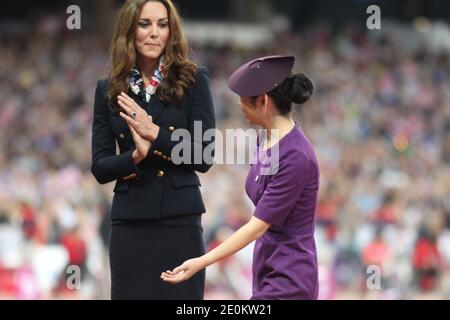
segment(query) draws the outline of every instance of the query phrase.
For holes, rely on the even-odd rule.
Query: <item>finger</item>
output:
[[[171,276],[164,273],[165,274],[161,275],[161,279],[165,281],[169,280],[173,280],[174,278],[174,276]]]
[[[127,114],[131,115],[132,111],[133,112],[139,113],[138,112],[134,106],[133,105],[133,104],[121,97],[119,97],[117,101],[120,106],[127,112]]]
[[[130,115],[134,112],[138,115],[142,112],[141,108],[138,106],[132,101],[131,102],[123,97],[122,96],[118,96],[118,104],[126,111],[128,115]]]
[[[175,277],[175,275],[171,275],[164,273],[162,276],[163,279],[167,279],[171,280],[169,279],[174,279]]]
[[[129,100],[134,101],[133,99],[124,92],[121,92],[121,97],[122,95],[125,99]]]
[[[137,142],[138,134],[134,128],[130,125],[128,125],[129,128],[131,132],[132,136],[133,139],[136,144]]]
[[[163,278],[163,282],[164,281],[171,284],[176,284],[181,282],[185,280],[184,279],[180,277],[173,277],[169,278]]]
[[[133,126],[129,125],[129,128],[132,134],[134,135],[138,135],[137,131],[135,130]]]
[[[121,92],[119,95],[119,97],[123,97],[125,99],[130,101],[134,101],[131,97],[124,92]]]
[[[164,281],[170,284],[177,284],[182,281],[171,279],[165,279]]]
[[[143,109],[135,102],[135,100],[129,96],[124,92],[122,92],[120,96],[119,94],[119,97],[122,97],[130,106],[131,107],[135,110]]]
[[[122,95],[118,95],[117,98],[118,100],[123,102],[127,105],[131,107],[134,107],[135,102],[132,99],[125,96],[121,94]]]
[[[120,116],[125,119],[128,124],[133,127],[137,125],[137,122],[135,121],[130,117],[124,113],[122,112],[120,112]]]
[[[133,110],[127,103],[122,100],[118,100],[118,103],[129,116],[133,111]]]
[[[146,110],[142,108],[139,104],[137,104],[135,100],[126,94],[127,93],[122,92],[118,97],[118,100],[122,101],[130,108],[134,111],[138,113],[143,113],[147,114]]]
[[[122,101],[123,102],[127,105],[131,105],[131,101],[122,95],[118,95],[117,98],[118,101]]]

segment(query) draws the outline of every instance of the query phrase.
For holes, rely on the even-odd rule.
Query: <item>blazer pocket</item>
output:
[[[130,184],[130,182],[129,181],[117,180],[116,184],[113,190],[115,192],[128,192]]]
[[[180,188],[186,186],[201,186],[200,180],[198,176],[195,173],[178,170],[170,174],[173,185],[176,188]]]

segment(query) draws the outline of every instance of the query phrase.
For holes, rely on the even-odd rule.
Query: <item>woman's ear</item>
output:
[[[267,94],[265,94],[261,96],[261,100],[262,98],[261,102],[263,106],[263,107],[267,107],[268,102],[268,98]]]
[[[267,94],[264,94],[260,96],[261,98],[261,105],[264,112],[267,112],[269,107],[269,98]]]

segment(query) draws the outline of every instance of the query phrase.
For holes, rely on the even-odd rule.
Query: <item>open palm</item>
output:
[[[184,263],[177,267],[172,271],[169,270],[161,274],[161,278],[162,280],[171,284],[176,284],[181,282],[186,281],[196,274],[199,271],[204,268],[202,264],[198,258],[194,258],[186,261]]]

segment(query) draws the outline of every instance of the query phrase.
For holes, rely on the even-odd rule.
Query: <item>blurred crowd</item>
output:
[[[197,62],[209,67],[218,129],[249,128],[237,104],[237,97],[227,88],[227,78],[236,67],[253,57],[272,54],[291,54],[297,57],[295,71],[305,73],[314,80],[315,90],[312,100],[296,110],[294,117],[308,135],[317,152],[321,173],[316,232],[319,259],[320,299],[450,299],[450,52],[429,52],[425,45],[414,51],[405,51],[389,36],[373,38],[351,25],[336,33],[322,24],[300,32],[281,32],[274,35],[274,41],[263,48],[218,47],[193,44],[192,55]],[[62,29],[57,32],[46,32],[46,28],[38,25],[25,34],[10,36],[0,34],[0,224],[0,298],[37,299],[109,299],[109,268],[108,261],[109,215],[113,184],[99,185],[90,172],[91,159],[90,146],[94,91],[97,79],[106,75],[108,64],[108,40],[94,34],[70,32]],[[253,206],[243,190],[248,166],[217,164],[208,173],[200,175],[207,213],[203,217],[205,243],[210,250],[246,222],[252,216]],[[251,294],[252,245],[207,269],[206,299],[248,299]],[[78,271],[81,275],[79,290],[68,286]],[[79,267],[75,272],[67,266]]]

